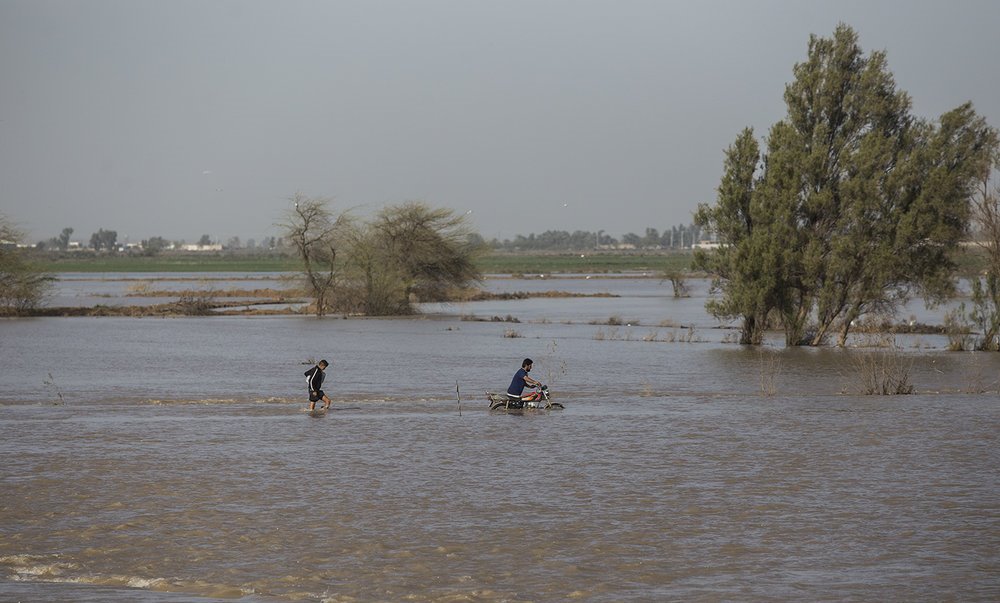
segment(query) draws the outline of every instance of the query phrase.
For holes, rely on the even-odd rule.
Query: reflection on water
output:
[[[0,320],[0,600],[91,601],[293,600],[368,601],[950,600],[985,601],[1000,598],[1000,446],[1000,355],[946,353],[934,337],[901,340],[918,396],[858,397],[857,350],[748,349],[722,342],[725,333],[701,316],[690,341],[668,336],[689,302],[646,293],[610,298],[502,302],[522,323],[461,321],[461,314],[491,315],[481,305],[407,320],[221,317],[152,319],[81,318]],[[525,355],[566,411],[507,415],[487,413],[483,390],[503,388]],[[333,361],[328,388],[336,410],[316,420],[304,413],[303,371],[322,356]],[[588,324],[612,312],[640,323],[631,327]]]

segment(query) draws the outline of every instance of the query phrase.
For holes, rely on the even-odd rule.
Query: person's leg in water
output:
[[[332,403],[331,399],[326,395],[324,394],[322,397],[322,399],[325,404],[322,408],[325,410],[329,409]]]

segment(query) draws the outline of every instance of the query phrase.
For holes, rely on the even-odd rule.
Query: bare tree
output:
[[[342,277],[342,271],[338,259],[338,247],[351,221],[346,213],[335,214],[329,207],[330,201],[324,198],[309,198],[297,192],[290,200],[293,204],[283,225],[285,235],[297,252],[303,264],[303,275],[309,294],[313,297],[316,316],[323,316],[334,306],[333,301],[336,286]]]

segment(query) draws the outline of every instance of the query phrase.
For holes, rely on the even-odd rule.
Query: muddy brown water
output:
[[[722,342],[724,333],[703,321],[691,343],[668,337],[671,327],[654,327],[690,310],[643,291],[614,301],[619,314],[642,321],[609,337],[609,326],[588,324],[613,308],[606,299],[531,300],[446,308],[438,315],[398,320],[215,317],[158,319],[60,318],[0,321],[0,601],[650,601],[787,600],[990,601],[1000,599],[1000,359],[995,355],[950,353],[932,336],[901,341],[900,350],[918,394],[888,398],[857,395],[856,350],[751,350]],[[524,355],[567,410],[504,415],[487,412],[483,391],[504,388]],[[304,413],[302,372],[322,356],[334,361],[328,388],[335,410],[318,419]],[[460,315],[494,312],[520,311],[525,321],[511,325],[461,320]],[[569,324],[551,316],[571,314],[583,317]],[[503,336],[513,326],[521,337]]]

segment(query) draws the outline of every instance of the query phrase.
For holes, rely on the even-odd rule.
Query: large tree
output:
[[[712,259],[702,253],[696,261],[719,276],[724,297],[708,307],[716,315],[743,319],[743,342],[759,343],[761,325],[771,316],[780,316],[788,345],[821,344],[832,330],[838,330],[838,343],[843,344],[853,323],[862,316],[876,311],[892,311],[915,291],[935,300],[951,293],[952,253],[966,228],[973,185],[989,164],[998,146],[997,133],[966,103],[933,122],[912,117],[909,96],[896,88],[883,51],[864,55],[853,29],[841,24],[830,39],[810,37],[807,60],[794,67],[794,80],[785,89],[787,117],[770,128],[765,155],[757,155],[750,130],[743,131],[729,151],[716,205],[700,205],[696,222],[715,231],[727,248]]]
[[[760,214],[759,197],[755,193],[756,173],[760,159],[759,147],[751,129],[745,129],[726,152],[724,175],[718,189],[716,206],[701,205],[696,215],[696,222],[710,226],[726,245],[711,254],[698,249],[695,254],[695,264],[716,276],[715,286],[725,286],[726,296],[708,301],[708,309],[715,316],[742,319],[740,342],[744,344],[757,344],[761,342],[769,313],[775,306],[773,295],[777,287],[767,279],[778,277],[773,264],[774,256],[759,248],[768,242],[761,234],[764,227],[758,220],[767,217]]]

